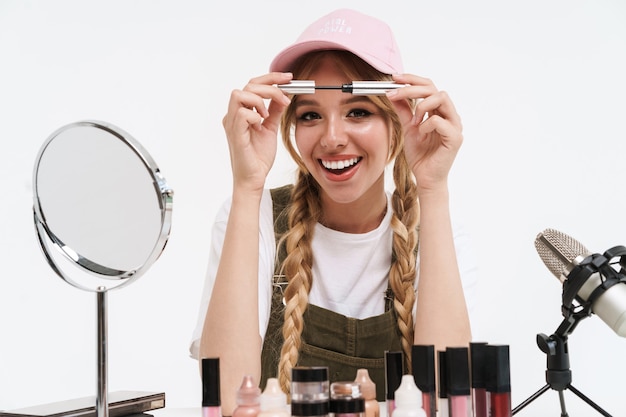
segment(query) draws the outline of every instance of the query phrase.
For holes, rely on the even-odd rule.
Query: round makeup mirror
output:
[[[158,168],[146,150],[127,133],[116,127],[102,122],[83,121],[64,126],[53,133],[43,145],[36,159],[33,182],[34,194],[34,217],[38,237],[45,255],[53,270],[64,280],[74,286],[89,291],[103,291],[127,285],[143,274],[161,254],[169,238],[173,192],[167,185]]]
[[[49,264],[56,274],[68,283],[83,290],[95,292],[97,303],[97,380],[98,389],[95,406],[98,417],[108,417],[107,376],[107,291],[123,287],[140,277],[160,257],[169,237],[173,194],[150,155],[135,139],[119,128],[103,122],[81,121],[61,127],[45,141],[36,158],[33,181],[34,201],[34,222],[40,245]]]

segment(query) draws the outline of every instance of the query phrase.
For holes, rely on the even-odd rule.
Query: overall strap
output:
[[[282,262],[286,256],[286,250],[283,245],[278,245],[282,236],[288,229],[288,210],[291,200],[291,195],[293,188],[292,183],[281,187],[270,189],[273,205],[273,215],[275,239],[277,251],[277,257],[274,270],[274,282],[279,278]]]
[[[288,228],[288,223],[287,208],[290,204],[292,185],[287,185],[270,190],[273,204],[273,213],[274,229],[277,252],[277,256],[275,263],[274,274],[272,278],[272,295],[269,322],[266,331],[264,341],[262,348],[261,363],[261,373],[260,388],[264,391],[267,381],[267,379],[277,377],[279,360],[283,341],[282,330],[284,312],[283,297],[284,290],[287,284],[287,280],[281,272],[282,260],[286,257],[286,252],[283,245],[279,245],[280,239]]]

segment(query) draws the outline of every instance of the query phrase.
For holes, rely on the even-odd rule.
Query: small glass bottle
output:
[[[260,401],[261,391],[251,375],[246,375],[243,379],[242,383],[236,394],[236,403],[237,405],[232,414],[232,417],[256,417],[260,411]]]
[[[369,375],[367,368],[362,368],[357,370],[355,382],[359,383],[362,395],[365,401],[365,417],[380,417],[380,406],[376,398],[376,385]]]
[[[353,381],[340,381],[338,382],[333,382],[330,387],[330,415],[336,417],[364,417],[365,409],[365,401],[362,396],[359,384]]]

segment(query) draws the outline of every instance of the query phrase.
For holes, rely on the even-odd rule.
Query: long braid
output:
[[[392,263],[389,275],[390,284],[395,296],[394,307],[397,313],[398,326],[402,336],[402,345],[406,360],[408,369],[411,369],[411,348],[414,342],[413,308],[415,301],[415,294],[414,285],[416,274],[416,254],[415,250],[418,240],[417,226],[419,215],[419,211],[416,186],[406,161],[405,155],[402,150],[396,158],[394,166],[394,174],[395,190],[392,197],[392,205],[394,212],[391,223],[393,231]]]
[[[290,393],[291,370],[297,363],[302,342],[301,338],[304,326],[303,316],[308,304],[308,298],[312,282],[312,267],[313,257],[311,246],[315,224],[319,215],[319,199],[316,185],[308,173],[300,172],[292,193],[292,203],[289,210],[289,228],[283,239],[287,254],[282,265],[283,271],[288,280],[284,295],[285,299],[285,308],[283,328],[283,342],[278,369],[279,382],[284,392]]]

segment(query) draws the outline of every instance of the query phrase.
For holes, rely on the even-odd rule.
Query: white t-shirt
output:
[[[390,193],[387,194],[388,207],[386,215],[377,229],[361,234],[351,234],[329,229],[320,224],[316,225],[312,245],[314,255],[312,272],[313,280],[308,302],[349,317],[361,319],[382,314],[384,310],[384,295],[388,285],[387,278],[391,261],[392,240],[393,232],[390,225],[392,213]],[[276,249],[273,220],[273,207],[270,191],[266,189],[262,197],[260,210],[259,273],[258,283],[259,299],[259,329],[263,339],[268,324],[271,305],[272,281]],[[215,278],[223,244],[231,201],[229,198],[222,206],[216,217],[212,231],[212,241],[207,273],[199,311],[198,322],[193,334],[190,352],[192,357],[199,358],[199,341]],[[469,253],[469,237],[453,226],[457,257],[467,304],[470,315],[473,308],[474,290],[476,282],[476,269],[473,256]]]

